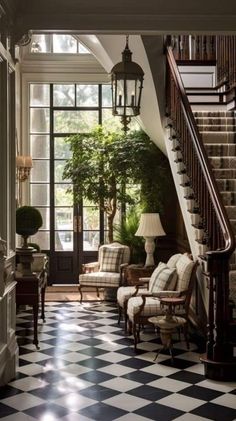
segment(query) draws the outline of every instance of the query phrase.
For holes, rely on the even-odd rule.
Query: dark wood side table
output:
[[[151,277],[152,274],[156,266],[144,266],[135,264],[131,264],[130,266],[129,264],[125,270],[126,272],[125,276],[127,281],[127,285],[131,286],[134,285],[138,284],[140,278],[147,277]]]
[[[38,319],[39,297],[39,288],[40,288],[39,284],[40,280],[35,275],[24,277],[16,272],[15,275],[15,280],[17,281],[16,288],[16,305],[28,305],[33,307],[34,331],[34,337],[33,342],[38,349]]]

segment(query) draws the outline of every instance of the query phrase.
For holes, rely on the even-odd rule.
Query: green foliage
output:
[[[135,235],[139,225],[141,210],[137,211],[137,207],[132,207],[127,214],[124,222],[120,225],[115,225],[114,228],[115,235],[115,239],[121,243],[129,246],[131,251],[131,263],[138,263],[145,262],[144,242],[143,238]]]
[[[120,131],[110,131],[101,126],[98,126],[89,133],[82,133],[73,135],[66,139],[70,146],[72,157],[68,159],[63,172],[63,179],[70,179],[74,185],[72,189],[75,203],[79,203],[82,197],[100,206],[108,216],[109,241],[113,240],[112,232],[113,226],[112,226],[119,202],[127,205],[141,204],[144,212],[153,211],[151,212],[161,211],[165,185],[168,163],[166,158],[143,131],[137,131],[131,132],[127,135]],[[137,184],[141,185],[139,197],[134,197],[129,193],[129,189],[125,189],[126,184],[132,185]]]
[[[29,206],[23,206],[16,209],[16,233],[23,236],[27,236],[35,234],[42,225],[43,223],[42,217],[40,212],[35,207]]]

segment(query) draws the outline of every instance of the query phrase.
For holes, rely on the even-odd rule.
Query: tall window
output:
[[[30,146],[33,163],[30,181],[30,201],[32,205],[38,208],[42,215],[44,223],[42,227],[32,240],[38,243],[43,250],[53,249],[57,251],[72,251],[74,247],[73,241],[74,219],[75,212],[72,195],[66,191],[70,184],[70,180],[63,180],[62,175],[66,161],[70,156],[70,151],[65,139],[68,135],[84,132],[88,132],[99,123],[114,128],[114,120],[111,109],[111,85],[93,84],[78,84],[66,83],[62,84],[36,83],[30,83]],[[106,221],[97,206],[84,200],[82,208],[83,246],[83,251],[97,250],[99,244],[106,236]],[[116,125],[121,124],[117,118]]]

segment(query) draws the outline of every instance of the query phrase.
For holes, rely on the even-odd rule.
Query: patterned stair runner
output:
[[[203,112],[194,112],[195,118],[209,157],[218,186],[233,229],[236,237],[236,113],[233,111]],[[236,250],[231,257],[230,266],[230,296],[236,304]]]

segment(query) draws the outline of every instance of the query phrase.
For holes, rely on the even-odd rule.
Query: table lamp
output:
[[[155,237],[162,236],[166,235],[161,224],[160,217],[158,213],[142,213],[138,229],[135,235],[137,236],[141,236],[145,238],[145,250],[147,255],[146,258],[145,266],[154,266],[154,258],[153,254],[155,249],[155,243],[154,241]]]

